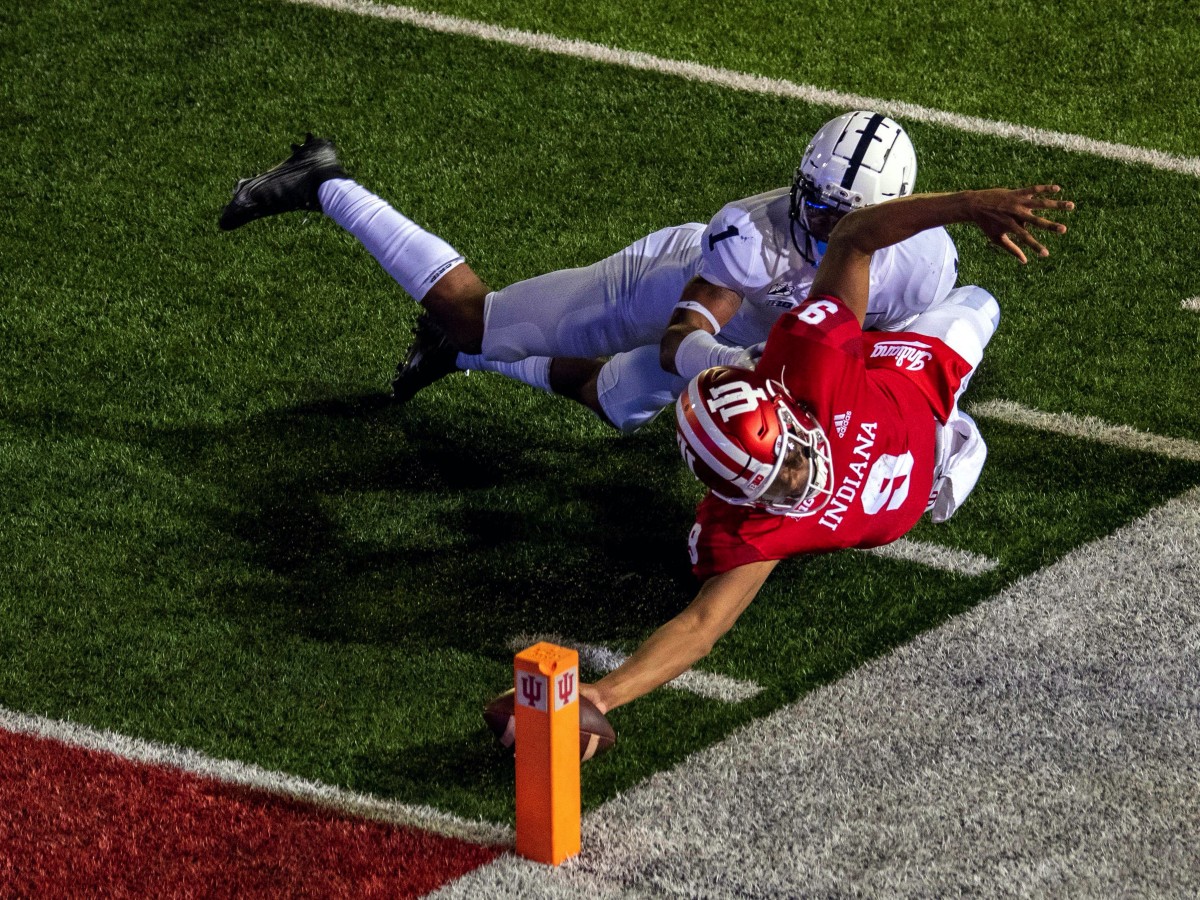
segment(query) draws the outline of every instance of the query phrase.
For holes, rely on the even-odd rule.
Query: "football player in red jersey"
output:
[[[1042,210],[1073,210],[1074,203],[1053,198],[1058,185],[911,196],[849,213],[836,225],[807,301],[776,321],[756,369],[720,367],[697,374],[676,402],[679,445],[690,470],[711,489],[699,506],[689,542],[694,571],[703,582],[696,597],[682,612],[657,630],[625,663],[595,683],[580,689],[603,713],[647,693],[691,668],[733,626],[780,560],[800,554],[883,545],[905,535],[928,509],[937,521],[948,517],[974,484],[983,456],[977,431],[956,405],[998,322],[999,307],[987,292],[974,287],[951,292],[952,299],[919,316],[905,332],[863,333],[873,253],[930,228],[972,221],[997,245],[1026,263],[1022,243],[1043,257],[1049,254],[1030,229],[1064,233],[1067,226],[1042,217]],[[954,468],[966,469],[966,477],[956,478]]]

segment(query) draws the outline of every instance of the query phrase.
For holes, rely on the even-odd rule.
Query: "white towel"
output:
[[[987,456],[987,446],[974,420],[956,407],[945,425],[938,427],[936,451],[938,461],[935,467],[934,485],[929,508],[933,522],[941,524],[950,518],[975,487]]]

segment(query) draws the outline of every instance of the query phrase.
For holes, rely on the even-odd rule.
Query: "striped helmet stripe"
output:
[[[885,118],[882,114],[873,114],[861,133],[859,141],[852,155],[841,184],[842,188],[852,189],[860,167],[875,138],[876,134]]]
[[[730,468],[735,464],[726,453],[718,456],[719,448],[715,443],[704,431],[703,426],[698,420],[694,392],[689,391],[687,404],[677,404],[677,425],[689,448],[710,468],[721,478],[732,483],[738,481],[738,471],[742,467]]]
[[[699,395],[700,391],[692,389],[692,383],[687,393],[689,403],[677,405],[677,422],[689,446],[703,462],[722,478],[754,494],[749,499],[754,499],[767,485],[773,467],[755,458],[728,438],[712,417]],[[765,479],[752,490],[748,480],[756,477]]]

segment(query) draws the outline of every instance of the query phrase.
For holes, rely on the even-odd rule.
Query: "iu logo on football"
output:
[[[752,387],[746,381],[735,381],[730,383],[714,386],[709,391],[708,409],[714,413],[719,412],[723,421],[727,422],[734,416],[755,411],[758,407],[758,401],[765,401],[769,398],[764,390]]]
[[[555,711],[561,709],[577,699],[577,690],[578,686],[577,669],[571,668],[555,676]]]

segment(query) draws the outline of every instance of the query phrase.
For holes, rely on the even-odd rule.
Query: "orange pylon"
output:
[[[514,658],[515,699],[516,849],[520,856],[555,866],[580,852],[581,832],[578,653],[543,641],[516,654]]]

